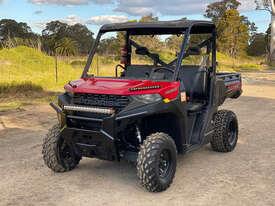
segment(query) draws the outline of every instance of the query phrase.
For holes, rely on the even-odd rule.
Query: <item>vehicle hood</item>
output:
[[[64,87],[67,92],[76,93],[98,94],[119,95],[134,95],[151,94],[155,94],[157,93],[166,98],[176,97],[179,91],[179,82],[175,81],[176,82],[171,82],[143,80],[116,79],[108,78],[85,78],[70,82]]]

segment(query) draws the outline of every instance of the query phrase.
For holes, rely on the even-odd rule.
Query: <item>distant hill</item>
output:
[[[55,59],[52,57],[47,55],[36,49],[31,48],[23,46],[10,49],[4,49],[0,50],[0,84],[14,82],[12,83],[33,82],[31,83],[41,86],[45,90],[62,90],[64,85],[68,80],[73,79],[79,78],[82,70],[73,68],[70,64],[68,64],[63,61],[58,61],[58,73],[59,80],[57,84],[55,82]]]

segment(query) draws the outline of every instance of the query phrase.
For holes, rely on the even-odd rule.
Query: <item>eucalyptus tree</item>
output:
[[[256,5],[258,10],[263,10],[268,11],[271,15],[271,28],[270,45],[270,62],[274,67],[275,65],[275,0],[255,0]]]

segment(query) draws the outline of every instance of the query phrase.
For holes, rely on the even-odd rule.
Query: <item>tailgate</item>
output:
[[[226,94],[227,98],[237,98],[241,95],[242,91],[242,83],[241,74],[239,73],[217,73],[217,78],[222,79],[224,81],[226,88]]]

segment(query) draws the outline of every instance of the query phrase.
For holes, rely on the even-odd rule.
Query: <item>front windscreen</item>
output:
[[[130,35],[123,31],[118,32],[107,32],[102,35],[99,42],[96,46],[96,51],[89,69],[88,74],[99,77],[125,78],[128,79],[144,79],[167,80],[171,80],[175,71],[175,67],[179,53],[180,52],[184,36],[183,33],[176,34],[146,35]]]
[[[209,49],[211,49],[209,39],[212,35],[199,34],[201,35],[194,34],[190,36],[190,41],[186,49],[184,58],[182,61],[178,61],[185,37],[184,32],[172,34],[163,34],[141,35],[128,33],[124,31],[118,32],[107,32],[102,35],[99,42],[95,46],[95,52],[88,73],[89,76],[133,79],[172,81],[175,76],[176,68],[178,66],[190,65],[197,66],[210,66],[209,61],[211,54]],[[207,42],[202,44],[201,42]]]

